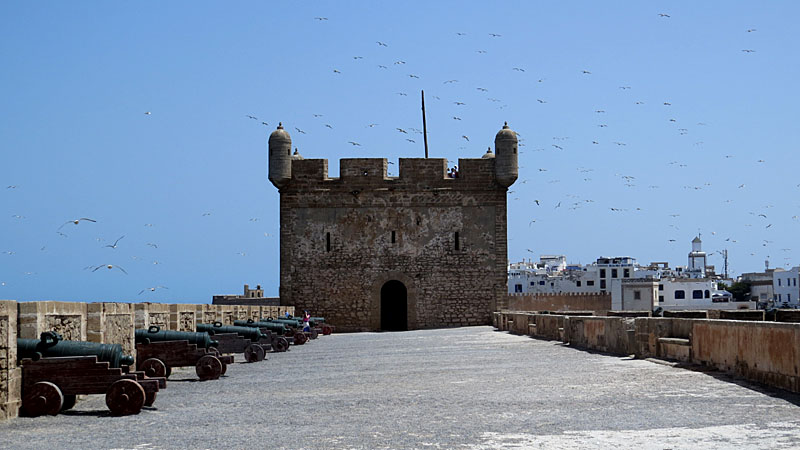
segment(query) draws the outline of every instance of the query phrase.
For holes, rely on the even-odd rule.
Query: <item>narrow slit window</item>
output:
[[[455,232],[454,237],[454,246],[455,250],[460,250],[460,245],[459,232]]]
[[[326,251],[329,252],[331,251],[331,241],[330,232],[327,232],[326,235]]]
[[[396,241],[396,231],[392,231],[391,234],[391,243],[395,243]]]

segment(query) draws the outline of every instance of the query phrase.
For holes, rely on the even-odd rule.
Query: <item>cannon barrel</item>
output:
[[[286,325],[280,323],[260,321],[254,321],[251,319],[246,320],[235,320],[234,325],[242,327],[247,327],[257,329],[264,328],[282,335],[289,331]]]
[[[111,368],[119,368],[124,365],[128,366],[134,364],[134,357],[127,355],[123,355],[123,350],[121,344],[103,344],[90,342],[63,340],[62,336],[55,332],[42,332],[40,339],[17,339],[18,360],[28,358],[37,360],[41,357],[92,356],[96,356],[98,361],[108,362]]]
[[[135,329],[135,337],[136,343],[142,343],[185,340],[191,344],[195,344],[199,348],[209,348],[218,346],[218,342],[211,339],[209,333],[203,332],[192,332],[161,330],[160,327],[154,325],[146,329]]]
[[[283,324],[295,328],[303,328],[304,326],[302,320],[290,318],[291,319],[279,318],[265,318],[267,319],[262,318],[260,322],[275,323]]]
[[[211,334],[216,333],[235,333],[244,338],[249,339],[253,342],[258,342],[263,338],[267,338],[267,336],[263,334],[259,328],[225,325],[219,322],[216,322],[212,324],[197,324],[197,330],[207,332]]]

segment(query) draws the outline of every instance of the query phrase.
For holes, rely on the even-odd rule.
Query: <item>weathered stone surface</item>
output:
[[[18,306],[16,301],[0,300],[0,421],[18,416],[21,397],[20,370],[17,366],[17,324]]]
[[[611,293],[562,293],[560,294],[508,294],[508,309],[516,311],[606,311],[611,310]]]
[[[87,337],[87,303],[42,301],[40,302],[22,302],[18,304],[18,333],[20,338],[38,339],[43,331],[55,331],[61,334],[64,339],[86,341]]]
[[[87,337],[89,341],[108,344],[121,344],[124,354],[135,356],[135,311],[134,304],[122,303],[88,303],[87,308],[88,318],[87,322],[88,326]]]
[[[507,252],[506,223],[506,188],[496,183],[493,159],[459,159],[459,178],[447,178],[447,161],[443,159],[399,159],[400,177],[388,177],[386,159],[341,159],[341,178],[327,178],[327,160],[293,160],[291,169],[292,179],[280,188],[281,255],[280,302],[323,317],[343,330],[381,330],[382,288],[390,281],[399,281],[404,286],[407,311],[405,322],[409,329],[491,324],[492,312],[506,304]]]
[[[190,331],[192,332],[196,330],[196,305],[186,304],[170,304],[170,325],[168,329],[178,331]]]

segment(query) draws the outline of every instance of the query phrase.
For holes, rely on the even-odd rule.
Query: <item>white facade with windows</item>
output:
[[[756,302],[733,302],[732,294],[726,291],[717,289],[717,281],[710,279],[678,278],[666,278],[658,281],[658,305],[666,310],[696,310],[719,309],[756,309]]]
[[[800,270],[800,266],[787,270],[776,269],[773,273],[773,293],[774,306],[780,308],[796,308],[800,307],[800,284],[798,281],[798,277]]]

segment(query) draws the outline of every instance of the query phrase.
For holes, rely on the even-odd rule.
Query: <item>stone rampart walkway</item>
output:
[[[80,402],[74,410],[55,417],[21,418],[0,424],[0,448],[124,448],[133,449],[178,448],[549,448],[674,448],[800,448],[800,410],[798,397],[739,383],[723,375],[674,368],[663,364],[590,353],[546,341],[494,331],[490,326],[469,328],[388,333],[364,333],[327,336],[284,354],[271,354],[268,362],[232,365],[220,381],[194,382],[194,370],[182,369],[173,375],[166,390],[160,392],[155,407],[129,417],[109,417],[101,395]]]

